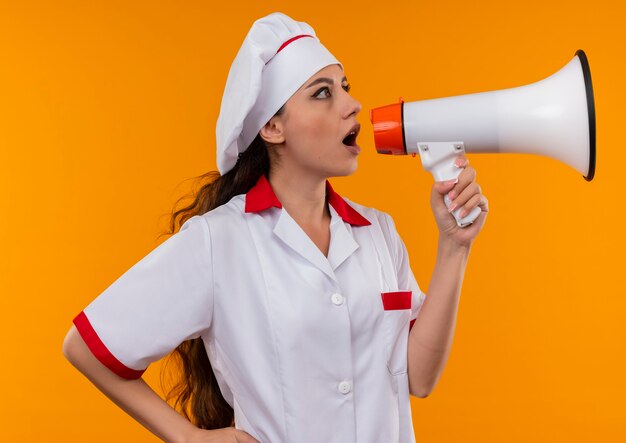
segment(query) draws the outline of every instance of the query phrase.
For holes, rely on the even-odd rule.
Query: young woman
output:
[[[351,96],[342,65],[322,46],[311,27],[277,12],[255,22],[236,57],[228,77],[217,127],[217,159],[221,175],[200,189],[194,204],[174,214],[182,216],[182,228],[136,264],[77,315],[64,343],[64,352],[70,362],[116,403],[165,442],[414,442],[409,396],[426,397],[438,381],[451,347],[462,280],[472,243],[485,221],[488,203],[475,179],[476,174],[463,155],[457,159],[462,171],[457,182],[434,184],[430,202],[439,230],[438,256],[427,296],[421,291],[410,269],[407,252],[390,215],[352,202],[336,194],[327,178],[352,174],[357,168],[360,103]],[[148,365],[175,350],[183,361],[183,378],[176,394],[183,416],[174,410],[140,378]],[[458,208],[482,207],[482,214],[471,226],[460,230],[442,200],[446,192]]]

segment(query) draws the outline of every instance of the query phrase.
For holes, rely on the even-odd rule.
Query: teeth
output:
[[[352,130],[346,135],[342,141],[343,141],[343,143],[349,146],[353,146],[355,144],[356,140],[357,132],[356,130]]]

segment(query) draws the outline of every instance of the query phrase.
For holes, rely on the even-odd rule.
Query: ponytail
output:
[[[163,387],[163,374],[171,359],[178,361],[179,370],[175,377],[175,383],[166,394],[166,401],[179,411],[196,426],[202,429],[217,429],[234,425],[234,413],[232,408],[223,397],[208,358],[202,338],[197,338],[181,343],[170,355],[161,374],[161,383]],[[247,193],[263,174],[268,178],[270,165],[268,146],[258,134],[247,150],[240,154],[236,165],[223,176],[216,171],[211,171],[195,178],[200,182],[201,186],[190,205],[172,212],[168,234],[173,235],[190,217],[203,214],[226,203],[234,196]],[[283,113],[283,106],[276,115]],[[177,200],[176,205],[184,198]]]

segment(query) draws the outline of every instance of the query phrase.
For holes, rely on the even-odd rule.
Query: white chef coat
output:
[[[316,442],[407,443],[415,441],[410,409],[407,368],[408,333],[425,298],[410,269],[407,252],[389,214],[342,199],[326,181],[327,196],[331,215],[329,252],[327,258],[281,205],[264,175],[250,191],[205,214],[190,217],[179,230],[123,274],[74,318],[74,323],[92,352],[115,373],[126,378],[139,378],[148,365],[166,355],[184,340],[202,337],[221,392],[234,411],[236,426],[264,443]]]

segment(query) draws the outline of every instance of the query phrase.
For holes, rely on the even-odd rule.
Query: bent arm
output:
[[[453,339],[461,289],[470,248],[451,244],[440,238],[437,257],[428,292],[419,314],[409,334],[408,345],[408,367],[409,389],[412,395],[423,398],[432,392],[442,373],[448,358]]]
[[[181,415],[168,404],[141,378],[132,380],[123,378],[114,373],[101,363],[91,352],[73,324],[63,341],[63,353],[70,363],[84,375],[100,390],[116,404],[158,437],[167,442],[184,442],[188,436],[199,429]]]

